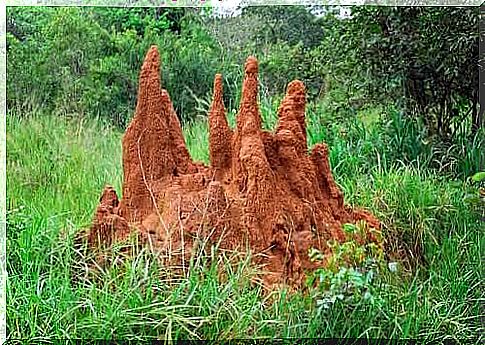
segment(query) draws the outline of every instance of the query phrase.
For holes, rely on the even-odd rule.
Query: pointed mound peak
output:
[[[226,113],[223,101],[223,88],[222,75],[217,73],[214,80],[214,91],[213,98],[209,114],[209,153],[211,165],[216,171],[215,176],[217,180],[222,179],[224,174],[228,171],[231,165],[231,148],[232,132],[228,124],[226,117]]]
[[[278,110],[278,114],[279,118],[276,133],[279,133],[280,137],[283,138],[283,133],[287,130],[291,132],[296,138],[298,143],[297,145],[300,152],[306,152],[307,150],[306,140],[307,142],[305,119],[306,93],[305,86],[303,82],[299,80],[294,80],[288,84],[286,94]]]
[[[150,61],[150,60],[153,61],[158,62],[159,60],[159,54],[158,49],[156,45],[152,45],[149,49],[147,53],[145,58],[145,62]]]
[[[117,207],[119,203],[119,200],[115,188],[110,185],[106,185],[103,191],[99,201],[101,205],[112,207]]]
[[[245,73],[248,74],[257,74],[258,72],[258,63],[257,59],[253,56],[249,56],[246,61],[245,64]]]
[[[247,58],[245,65],[245,73],[242,90],[242,94],[239,114],[238,117],[238,123],[241,118],[248,116],[254,117],[258,128],[261,128],[261,121],[257,99],[259,90],[258,75],[258,63],[256,58],[252,56]]]
[[[303,82],[299,80],[293,80],[288,84],[287,89],[287,95],[295,97],[295,96],[304,97],[305,95],[306,90],[305,86]]]
[[[306,95],[306,90],[305,86],[303,82],[299,80],[294,80],[288,84],[287,90],[287,94],[292,100],[295,113],[297,119],[302,127],[303,131],[305,128],[305,117]]]
[[[209,117],[214,116],[220,116],[224,117],[224,122],[228,122],[226,121],[225,120],[225,108],[223,102],[223,82],[222,75],[220,74],[216,74],[214,81],[213,92],[213,98],[209,115]]]
[[[159,74],[160,68],[160,56],[157,47],[154,45],[152,45],[146,55],[143,64],[140,77],[142,78],[147,75],[156,74],[160,82]]]
[[[214,84],[214,93],[213,95],[214,101],[218,101],[222,99],[223,89],[223,81],[222,76],[221,74],[217,74],[215,75]]]

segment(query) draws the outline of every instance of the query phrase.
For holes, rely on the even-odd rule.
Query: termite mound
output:
[[[181,253],[187,262],[196,240],[203,238],[227,250],[241,250],[249,247],[257,262],[265,266],[264,281],[270,284],[277,283],[298,284],[308,271],[322,264],[310,261],[308,252],[312,247],[328,254],[327,240],[345,241],[349,235],[343,231],[343,224],[364,220],[370,228],[379,229],[379,222],[372,214],[344,205],[343,195],[333,178],[329,162],[329,148],[323,143],[317,144],[308,152],[305,119],[306,94],[304,84],[296,79],[289,84],[285,96],[278,110],[278,122],[274,132],[262,130],[258,99],[258,61],[250,56],[245,63],[241,102],[234,130],[229,127],[223,102],[223,84],[221,75],[215,75],[213,98],[208,116],[210,166],[194,162],[187,149],[181,126],[167,91],[161,88],[159,54],[156,46],[152,46],[147,53],[140,74],[137,104],[135,114],[122,140],[123,180],[121,201],[112,187],[105,186],[87,239],[92,246],[109,245],[136,232],[149,241],[152,248],[172,254]],[[375,241],[371,233],[360,241]]]

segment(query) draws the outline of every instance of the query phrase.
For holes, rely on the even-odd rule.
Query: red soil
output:
[[[317,144],[308,154],[305,119],[305,87],[301,81],[295,80],[288,85],[286,95],[278,111],[279,120],[274,133],[262,130],[257,98],[258,94],[258,62],[253,56],[246,60],[241,102],[235,130],[229,127],[222,98],[222,75],[215,76],[213,100],[209,114],[209,140],[210,166],[193,162],[186,147],[180,124],[167,91],[161,89],[159,53],[154,45],[148,52],[141,70],[136,113],[123,138],[123,197],[120,202],[113,188],[108,186],[104,190],[90,231],[89,242],[93,245],[126,238],[133,231],[140,233],[154,247],[173,254],[181,252],[187,261],[197,238],[209,239],[211,243],[220,242],[220,248],[231,250],[250,248],[257,256],[257,263],[265,265],[268,272],[263,278],[269,284],[284,282],[295,284],[301,282],[306,270],[315,268],[319,264],[309,261],[308,250],[313,247],[328,253],[327,241],[333,239],[341,242],[347,240],[341,225],[363,220],[371,227],[378,229],[380,224],[374,216],[362,210],[356,210],[344,205],[343,195],[332,177],[326,144]]]

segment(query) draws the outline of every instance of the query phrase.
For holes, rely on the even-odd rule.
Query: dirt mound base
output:
[[[295,80],[288,85],[286,95],[278,111],[279,120],[274,132],[262,131],[258,100],[258,62],[253,56],[246,60],[241,102],[235,130],[229,127],[222,98],[222,76],[216,75],[214,83],[214,94],[209,116],[209,138],[210,166],[193,162],[186,147],[180,124],[167,91],[161,88],[159,53],[154,45],[147,54],[140,75],[138,99],[135,115],[123,138],[123,198],[119,200],[113,188],[108,185],[102,194],[89,235],[90,245],[108,244],[126,237],[135,230],[157,250],[182,254],[184,260],[188,260],[196,240],[202,238],[214,243],[219,243],[219,248],[231,250],[249,248],[258,255],[256,261],[266,267],[265,281],[270,284],[283,282],[297,284],[303,280],[305,270],[314,268],[319,265],[309,260],[308,252],[312,247],[328,254],[327,241],[332,239],[341,242],[347,240],[342,225],[363,220],[372,228],[379,229],[379,221],[370,214],[344,205],[343,195],[332,177],[326,144],[318,144],[308,153],[305,120],[305,87],[301,81]],[[375,240],[370,232],[368,238],[359,241]]]

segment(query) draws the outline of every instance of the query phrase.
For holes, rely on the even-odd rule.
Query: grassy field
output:
[[[422,167],[420,157],[412,164],[401,164],[390,140],[379,118],[381,110],[364,113],[350,125],[337,125],[314,109],[310,113],[308,129],[310,145],[325,140],[331,148],[331,162],[336,180],[343,188],[346,202],[371,209],[382,221],[389,249],[406,254],[399,259],[397,272],[382,270],[367,288],[375,298],[367,299],[358,295],[349,303],[338,299],[327,309],[319,302],[325,292],[317,289],[291,294],[284,290],[265,294],[259,286],[249,283],[254,271],[247,256],[220,256],[217,261],[223,265],[208,264],[203,260],[194,261],[187,275],[177,276],[158,266],[152,255],[143,249],[133,258],[118,262],[89,276],[83,276],[88,259],[80,254],[74,245],[74,237],[80,228],[89,226],[101,191],[105,184],[111,184],[120,192],[122,175],[121,164],[121,130],[91,120],[71,119],[43,114],[33,114],[21,117],[11,113],[7,119],[7,189],[8,207],[7,248],[8,252],[7,313],[8,337],[13,338],[203,338],[318,337],[389,337],[431,339],[467,339],[479,342],[483,332],[483,272],[480,268],[484,251],[483,223],[478,212],[463,201],[466,194],[477,191],[466,179],[454,179]],[[194,159],[208,161],[207,124],[199,121],[184,126],[188,147]],[[267,108],[263,108],[265,126],[271,127],[275,119]]]

